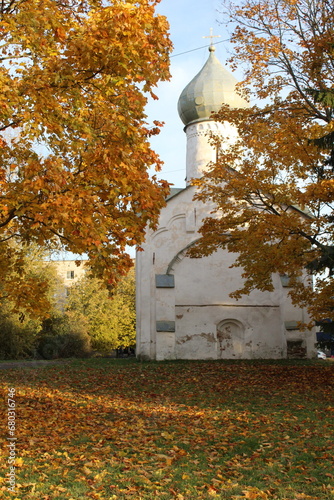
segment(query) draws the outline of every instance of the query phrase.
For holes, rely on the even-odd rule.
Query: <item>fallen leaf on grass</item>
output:
[[[82,470],[85,475],[89,475],[92,474],[92,470],[87,467],[84,466],[82,469]]]
[[[258,500],[262,499],[264,500],[268,500],[268,496],[265,492],[260,490],[257,488],[249,488],[251,489],[243,490],[244,496],[244,498],[248,500]]]
[[[164,439],[168,440],[172,440],[174,437],[174,435],[170,433],[166,432],[162,432],[161,435]]]

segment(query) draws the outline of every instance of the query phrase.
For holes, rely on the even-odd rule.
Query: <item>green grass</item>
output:
[[[217,362],[184,361],[140,363],[135,360],[90,359],[86,360],[73,360],[65,364],[38,368],[23,368],[0,371],[0,378],[5,404],[2,422],[2,450],[4,459],[1,464],[0,498],[78,500],[84,499],[123,500],[171,499],[184,500],[207,499],[273,499],[290,500],[305,499],[334,500],[334,393],[334,364],[329,361],[233,361]],[[8,491],[6,484],[8,469],[8,431],[6,427],[6,394],[9,386],[16,388],[17,436],[16,489],[14,494]]]

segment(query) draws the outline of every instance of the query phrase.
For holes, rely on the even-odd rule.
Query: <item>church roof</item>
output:
[[[215,48],[211,45],[209,49],[210,53],[209,58],[201,70],[184,89],[181,94],[178,103],[178,111],[181,119],[185,125],[195,121],[209,119],[212,112],[217,112],[221,108],[222,104],[227,104],[233,107],[248,107],[249,105],[246,100],[241,97],[237,94],[235,89],[237,82],[234,76],[225,69],[214,54]]]
[[[186,189],[187,188],[170,188],[170,192],[168,196],[167,194],[166,201],[168,201],[169,200],[178,194]]]

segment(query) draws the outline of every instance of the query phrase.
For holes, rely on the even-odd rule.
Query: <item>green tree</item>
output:
[[[193,255],[208,255],[220,247],[236,253],[236,265],[243,268],[244,285],[232,295],[237,298],[253,289],[272,290],[272,273],[289,274],[292,287],[290,294],[294,302],[308,307],[314,318],[334,317],[334,283],[332,277],[334,266],[334,196],[333,157],[334,105],[333,98],[334,76],[334,23],[332,2],[325,0],[246,0],[239,4],[227,4],[226,19],[236,24],[231,39],[235,47],[231,65],[244,65],[246,72],[240,89],[247,97],[256,99],[257,104],[247,109],[232,109],[225,105],[215,116],[216,121],[230,121],[239,132],[239,139],[229,147],[222,147],[217,161],[203,178],[196,183],[200,189],[197,197],[204,202],[210,200],[216,203],[216,213],[206,220],[201,230],[203,236]],[[308,267],[316,276],[316,290],[312,289],[304,273]],[[222,139],[212,138],[216,143]]]
[[[93,348],[104,352],[115,348],[131,346],[135,343],[135,287],[134,272],[132,268],[127,276],[123,277],[115,288],[110,291],[102,281],[93,277],[87,276],[78,281],[75,285],[71,287],[67,305],[67,312],[79,320],[84,318],[87,323],[87,329],[91,342]]]

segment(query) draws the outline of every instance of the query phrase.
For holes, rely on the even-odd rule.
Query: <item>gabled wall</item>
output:
[[[167,206],[162,212],[158,231],[148,233],[144,251],[137,254],[137,355],[149,359],[168,359],[283,358],[287,356],[287,337],[292,334],[285,325],[292,321],[296,324],[307,319],[303,310],[292,307],[279,276],[274,276],[275,288],[274,292],[265,292],[255,291],[237,301],[229,297],[230,293],[240,287],[242,281],[240,268],[229,269],[234,260],[233,254],[221,249],[208,257],[192,260],[187,254],[187,249],[199,236],[197,231],[203,219],[210,211],[211,207],[192,201],[194,194],[194,187],[189,187],[167,201]],[[314,355],[314,331],[306,335],[298,331],[298,335],[302,337],[309,357]]]

